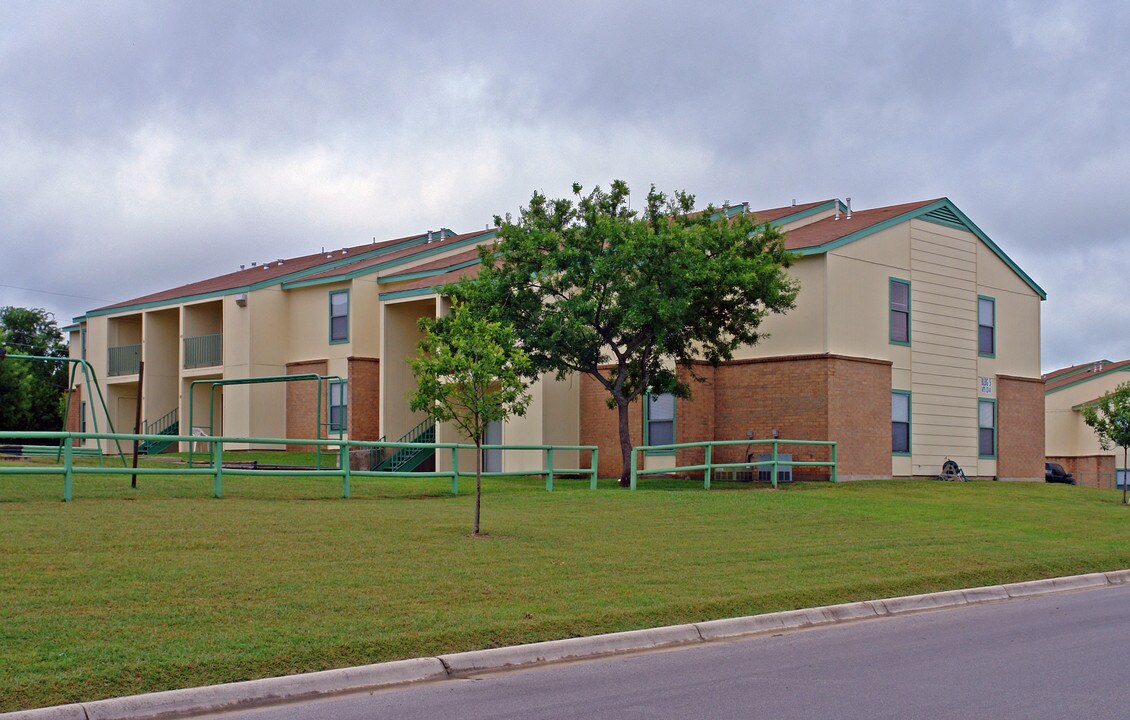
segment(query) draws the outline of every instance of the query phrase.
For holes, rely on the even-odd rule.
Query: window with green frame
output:
[[[892,406],[892,454],[910,454],[911,450],[910,443],[910,408],[911,394],[906,391],[893,390],[891,398]]]
[[[667,445],[675,443],[675,396],[670,393],[655,394],[647,393],[645,401],[645,445]],[[658,451],[661,453],[670,453],[674,451]]]
[[[347,342],[349,338],[349,290],[333,291],[329,295],[329,342],[334,343]]]
[[[87,430],[87,426],[86,413],[87,405],[86,401],[80,401],[79,416],[79,432],[85,433]]]
[[[894,278],[889,279],[889,334],[890,342],[897,344],[910,344],[910,282]]]
[[[979,456],[985,458],[992,458],[996,456],[996,415],[995,400],[978,400],[978,446]]]
[[[995,299],[983,296],[978,296],[978,351],[981,356],[995,356]]]
[[[347,431],[347,381],[329,381],[328,424],[328,430],[332,433],[343,432]]]

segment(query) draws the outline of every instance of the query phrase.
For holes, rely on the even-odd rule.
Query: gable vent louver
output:
[[[953,227],[964,228],[965,226],[960,218],[950,207],[942,206],[924,214],[922,217],[937,223]]]

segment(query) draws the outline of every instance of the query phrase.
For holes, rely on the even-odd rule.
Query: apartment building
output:
[[[1115,362],[1104,360],[1060,369],[1044,375],[1045,427],[1045,445],[1048,460],[1062,465],[1068,472],[1072,472],[1080,484],[1098,487],[1124,486],[1128,473],[1121,449],[1102,450],[1093,429],[1085,424],[1082,413],[1085,407],[1092,405],[1106,393],[1114,391],[1120,383],[1130,382],[1130,360]]]
[[[755,217],[779,226],[799,258],[789,271],[802,282],[795,310],[767,321],[768,338],[718,368],[698,367],[708,382],[694,385],[692,398],[648,397],[634,408],[633,428],[638,444],[769,437],[835,440],[840,444],[841,477],[935,476],[946,458],[955,459],[970,476],[1037,479],[1043,462],[1043,382],[1039,374],[1039,314],[1045,292],[955,206],[946,198],[854,212],[839,199],[757,211]],[[447,312],[442,284],[478,270],[477,245],[494,241],[492,230],[464,234],[443,231],[255,264],[233,273],[89,311],[70,327],[72,353],[84,353],[107,388],[109,410],[118,429],[132,427],[139,392],[143,417],[240,437],[324,437],[341,433],[352,439],[424,437],[428,419],[409,410],[406,398],[414,383],[406,360],[416,352],[418,318]],[[535,383],[528,416],[491,428],[489,440],[513,444],[598,444],[602,475],[619,474],[615,419],[595,382],[581,376]],[[486,458],[492,469],[521,470],[542,462],[539,456],[517,454]],[[668,467],[684,458],[657,454],[646,457],[647,467]],[[226,381],[295,376],[320,379],[245,384]],[[457,440],[452,429],[440,426],[425,436],[442,441]],[[723,209],[730,214],[750,211],[743,205]]]

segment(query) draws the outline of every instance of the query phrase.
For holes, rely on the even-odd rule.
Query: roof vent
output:
[[[252,261],[251,263],[251,267],[253,267],[257,266],[258,263],[256,261]]]
[[[1103,371],[1103,361],[1099,360],[1101,361],[1096,362],[1093,370],[1095,373],[1099,373]]]
[[[427,234],[427,238],[426,242],[430,244],[432,242],[433,238],[433,232],[432,230],[428,230]]]
[[[343,248],[342,251],[341,251],[343,255],[347,255],[348,254],[348,250],[347,248]]]
[[[239,266],[241,271],[245,269],[246,266],[243,264],[242,264]]]
[[[851,197],[849,195],[846,199],[847,210],[845,219],[852,219]]]
[[[834,220],[839,221],[841,216],[840,213],[840,203],[838,199],[834,200],[835,211]]]
[[[281,267],[284,263],[284,259],[282,258],[278,258],[277,260],[277,264]]]

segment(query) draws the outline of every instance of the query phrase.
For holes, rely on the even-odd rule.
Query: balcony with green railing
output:
[[[200,336],[184,338],[184,369],[190,369],[218,366],[223,364],[223,357],[222,334],[211,334]]]
[[[112,376],[117,376],[137,374],[139,370],[142,344],[132,344],[130,345],[113,346],[108,348],[108,368],[107,375]]]

